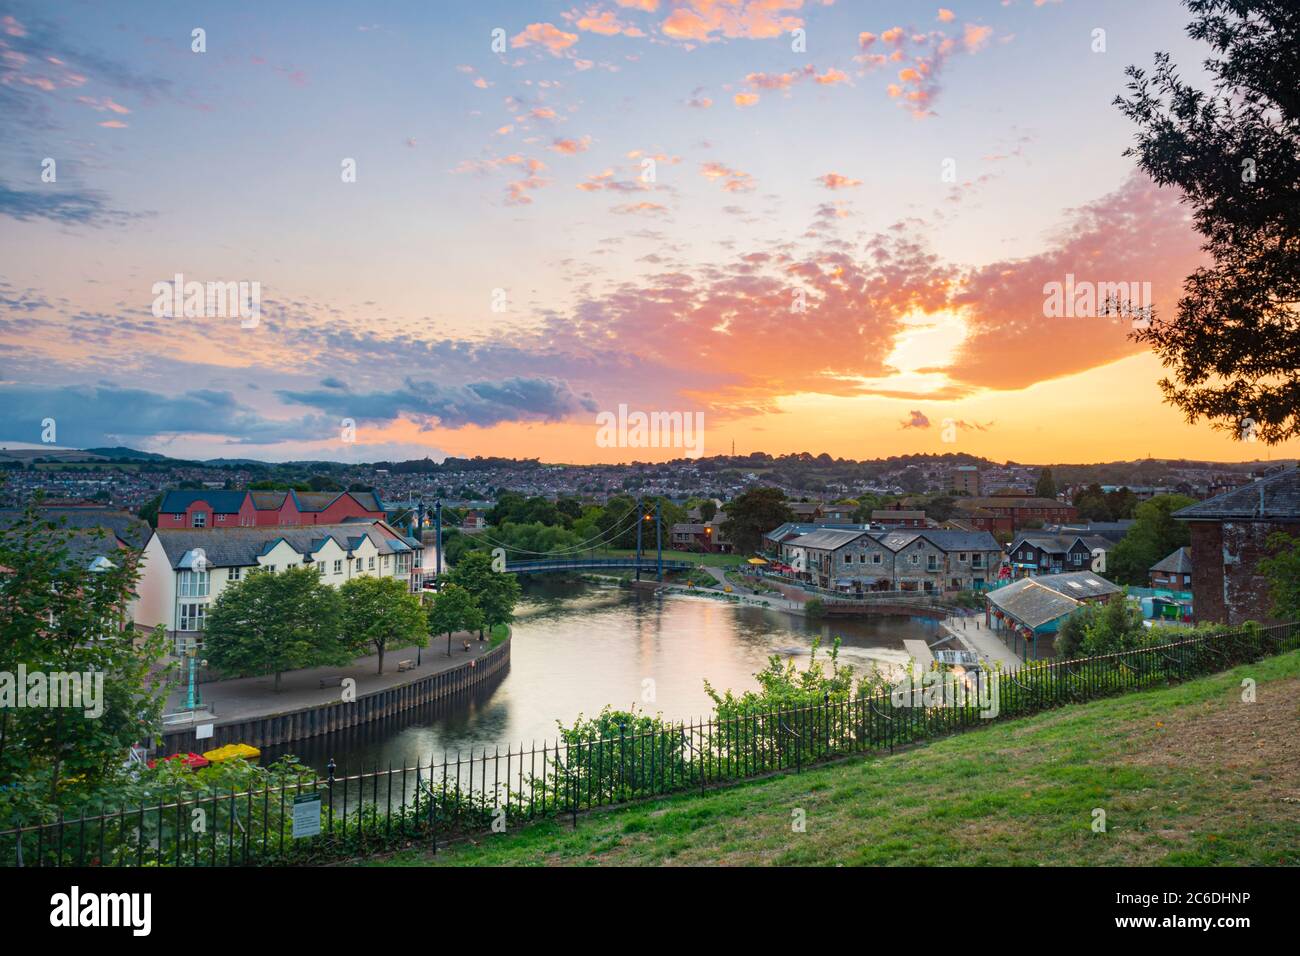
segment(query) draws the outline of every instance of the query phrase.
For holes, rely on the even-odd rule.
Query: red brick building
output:
[[[1069,523],[1078,515],[1074,506],[1049,498],[1010,496],[989,496],[987,497],[959,498],[954,501],[954,517],[979,529],[994,532],[1014,533],[1037,521],[1041,525]]]
[[[1266,539],[1277,531],[1300,536],[1300,472],[1292,468],[1200,502],[1174,513],[1174,517],[1189,523],[1193,561],[1191,572],[1193,604],[1197,621],[1237,624],[1250,620],[1273,622],[1272,601],[1267,579],[1258,570],[1258,560],[1268,555]]]
[[[336,524],[350,518],[385,520],[385,511],[374,492],[330,492],[185,490],[167,492],[159,510],[157,527],[161,529],[315,525],[320,524]]]

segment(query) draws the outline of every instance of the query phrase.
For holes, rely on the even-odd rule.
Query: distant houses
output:
[[[1259,571],[1258,561],[1269,554],[1266,541],[1276,531],[1300,536],[1300,470],[1290,469],[1233,489],[1175,512],[1173,517],[1189,524],[1193,561],[1191,571],[1192,593],[1197,620],[1235,625],[1249,620],[1274,621],[1269,583]]]
[[[670,544],[672,549],[708,553],[729,553],[734,549],[721,530],[722,518],[720,514],[710,521],[685,522],[673,524],[670,530]]]
[[[1114,541],[1098,535],[1030,530],[1020,532],[1008,548],[1009,562],[1015,576],[1053,574],[1095,568],[1100,573],[1106,566],[1106,557],[1114,547]]]
[[[878,509],[872,511],[871,518],[872,522],[888,528],[923,528],[927,526],[926,513],[922,510]]]
[[[1051,498],[994,495],[985,497],[959,498],[954,501],[954,517],[977,528],[991,532],[1000,532],[1011,535],[1026,527],[1069,522],[1076,517],[1077,511],[1073,506]]]
[[[1175,591],[1190,591],[1192,586],[1192,556],[1190,547],[1181,547],[1158,562],[1149,569],[1149,586],[1154,589],[1165,589]]]

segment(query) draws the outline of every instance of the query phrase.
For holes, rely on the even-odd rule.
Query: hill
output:
[[[1300,666],[1300,650],[1180,685],[1069,707],[971,732],[889,757],[853,759],[800,774],[792,773],[701,795],[686,795],[580,816],[576,831],[570,822],[547,822],[453,846],[434,856],[411,849],[377,862],[392,865],[1295,865],[1300,864],[1300,762],[1293,745]],[[1242,678],[1258,681],[1258,703],[1241,702]],[[796,809],[806,814],[806,832],[795,832],[790,822]],[[1106,833],[1092,831],[1095,809],[1106,811]]]

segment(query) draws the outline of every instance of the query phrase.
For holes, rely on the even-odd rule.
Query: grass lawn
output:
[[[409,849],[372,862],[390,865],[946,865],[1300,865],[1300,754],[1294,745],[1300,720],[1300,651],[1188,683],[1069,707],[956,736],[894,756],[862,758],[694,796],[683,795],[616,810],[580,815],[576,831],[569,822],[546,822],[457,844],[435,856]],[[1242,703],[1241,680],[1257,680],[1257,703]],[[1106,832],[1092,831],[1096,808],[1106,811]],[[805,832],[793,832],[795,811],[805,814]]]
[[[735,567],[745,563],[746,556],[738,554],[707,554],[665,549],[662,554],[665,561],[687,561],[698,564],[719,567]],[[635,555],[635,549],[608,549],[597,552],[597,556],[619,557]],[[653,561],[657,555],[652,541],[650,546],[643,549],[643,555]]]

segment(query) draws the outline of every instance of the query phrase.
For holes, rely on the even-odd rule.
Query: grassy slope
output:
[[[700,795],[686,795],[580,817],[576,832],[569,823],[548,822],[454,846],[435,857],[410,849],[378,862],[392,865],[923,864],[966,865],[1145,865],[1300,864],[1300,761],[1293,743],[1300,724],[1300,651],[1181,685],[1065,708],[971,732],[894,756],[858,759]],[[1241,678],[1258,680],[1258,702],[1241,703]],[[1091,831],[1094,807],[1107,813],[1108,833]],[[806,812],[806,833],[792,832],[793,810]]]

